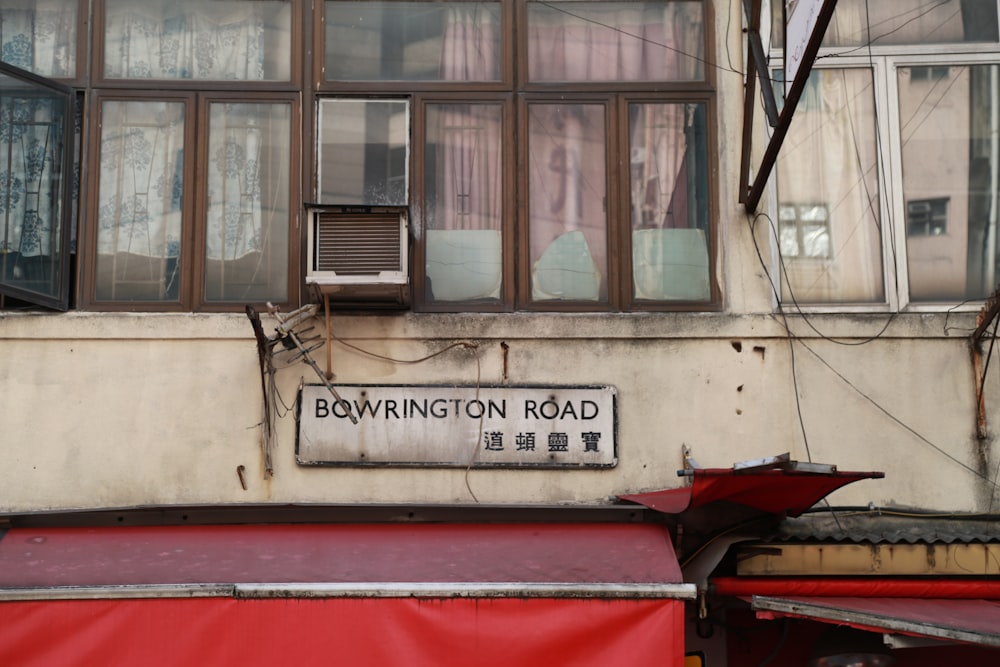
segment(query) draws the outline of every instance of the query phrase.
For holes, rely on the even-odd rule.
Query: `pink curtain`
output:
[[[434,176],[434,190],[428,194],[427,228],[439,229],[499,229],[501,209],[501,176],[502,114],[499,104],[463,104],[432,104],[427,107],[427,138],[436,150],[427,168]],[[448,9],[443,41],[441,72],[442,79],[452,81],[479,81],[494,80],[499,77],[498,24],[493,14],[483,11],[476,4],[468,7],[453,6]]]
[[[530,81],[687,81],[703,79],[703,23],[701,2],[678,1],[666,3],[605,3],[585,8],[579,2],[560,10],[558,2],[552,5],[531,4],[529,9],[528,61]]]

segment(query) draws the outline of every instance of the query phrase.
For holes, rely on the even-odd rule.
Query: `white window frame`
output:
[[[899,68],[918,66],[958,66],[992,64],[1000,66],[1000,41],[993,44],[976,43],[857,47],[825,47],[820,50],[814,69],[860,68],[872,70],[875,97],[877,157],[883,273],[885,300],[879,303],[858,304],[833,302],[825,303],[795,304],[796,309],[806,313],[844,313],[978,311],[984,301],[924,303],[910,302],[906,236],[906,203],[903,198],[902,177],[902,148],[899,132],[894,130],[900,126],[897,74]],[[770,177],[767,213],[775,223],[775,229],[769,233],[772,287],[780,295],[783,278],[777,233],[778,217],[777,172]],[[773,72],[783,71],[782,49],[773,48],[768,68]],[[787,307],[792,305],[790,301],[782,304]]]

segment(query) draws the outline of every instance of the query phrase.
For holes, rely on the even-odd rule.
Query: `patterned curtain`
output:
[[[238,3],[238,9],[219,11],[218,7],[231,8],[237,3],[212,3],[206,7],[183,3],[146,6],[137,2],[122,3],[112,11],[110,7],[106,22],[105,75],[111,78],[147,79],[262,80],[264,76],[264,56],[265,16],[251,3]]]
[[[182,240],[191,234],[183,202],[194,194],[191,178],[185,178],[185,138],[184,125],[195,118],[183,102],[129,101],[103,104],[99,213],[97,299],[177,300],[182,265],[192,260],[182,256]],[[287,257],[287,245],[269,247],[271,239],[287,232],[289,104],[209,104],[208,161],[200,176],[208,191],[205,218],[206,299],[285,298],[284,265],[263,266],[267,249]],[[283,3],[265,2],[194,3],[188,0],[144,4],[114,0],[109,5],[106,29],[105,76],[134,79],[261,80],[265,79],[265,48],[268,38],[268,13]],[[267,169],[262,169],[261,152],[269,149]],[[280,220],[274,224],[275,206],[281,206]]]
[[[40,75],[56,78],[70,78],[76,75],[76,44],[77,20],[75,4],[61,0],[14,0],[3,2],[0,12],[0,56],[4,62]]]
[[[58,254],[61,203],[59,182],[52,175],[60,168],[62,141],[62,100],[49,98],[4,96],[0,100],[0,155],[4,158],[0,167],[0,214],[2,221],[0,228],[0,252],[7,254],[15,253],[19,258],[38,257],[51,257]]]

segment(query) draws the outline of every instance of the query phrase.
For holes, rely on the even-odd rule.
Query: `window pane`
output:
[[[351,2],[327,1],[326,5],[325,80],[495,81],[501,78],[501,12],[499,2]]]
[[[181,102],[143,101],[107,101],[102,104],[96,273],[96,300],[115,300],[177,301],[179,296],[181,261],[185,105]]]
[[[407,205],[409,114],[407,100],[324,99],[319,102],[319,199],[323,204],[401,206]]]
[[[707,237],[708,227],[707,158],[705,108],[700,104],[631,104],[630,109],[630,189],[633,296],[637,299],[662,300],[707,300],[711,297]]]
[[[675,0],[664,2],[556,2],[528,2],[528,49],[529,79],[536,82],[555,81],[689,81],[704,79],[704,34],[702,2]]]
[[[40,75],[56,78],[72,78],[76,76],[77,26],[77,2],[65,0],[6,0],[0,8],[0,56],[4,62]]]
[[[287,301],[290,181],[289,170],[291,160],[290,139],[290,104],[212,103],[209,108],[210,120],[207,177],[207,220],[205,296],[206,301]]]
[[[775,270],[782,272],[782,300],[803,303],[853,302],[879,302],[885,299],[883,280],[873,85],[871,71],[866,69],[815,69],[807,82],[811,93],[801,99],[778,159],[779,218],[776,223],[782,262]]]
[[[499,300],[501,295],[502,267],[501,217],[502,209],[502,107],[497,104],[431,104],[426,107],[425,219],[426,295],[428,301]]]
[[[987,298],[996,289],[998,272],[997,230],[1000,193],[998,170],[1000,166],[1000,107],[998,103],[998,65],[948,66],[942,76],[925,76],[924,68],[899,68],[898,79],[903,175],[903,197],[906,205],[907,259],[911,300],[919,301]]]
[[[63,174],[65,151],[69,148],[69,138],[65,136],[67,124],[67,103],[65,98],[33,84],[21,82],[6,76],[0,76],[0,285],[55,299],[62,298],[64,233],[63,188],[69,184],[68,174]]]
[[[900,0],[875,2],[870,0],[839,0],[823,42],[824,46],[839,47],[866,46],[870,43],[875,46],[909,45],[980,42],[998,42],[997,6],[995,0]],[[772,0],[772,24],[776,45],[781,46],[783,42],[781,0]]]
[[[287,0],[215,0],[211,2],[200,0],[106,0],[104,39],[104,76],[114,79],[179,79],[257,81],[290,81],[291,45],[291,6]]]
[[[533,104],[528,107],[529,157],[529,221],[532,300],[607,301],[607,248],[605,108],[598,104]]]

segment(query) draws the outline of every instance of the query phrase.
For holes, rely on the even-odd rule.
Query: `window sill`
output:
[[[781,314],[685,313],[428,313],[333,314],[333,325],[336,336],[351,339],[413,340],[508,339],[704,339],[783,338],[787,336]],[[66,313],[0,312],[0,339],[131,340],[254,339],[250,325],[244,313],[142,313],[73,311]],[[811,339],[826,337],[848,340],[860,340],[876,336],[887,338],[965,338],[976,328],[977,307],[974,311],[903,312],[892,315],[887,312],[787,313],[787,321],[796,337]],[[264,315],[265,332],[273,331],[273,320]],[[323,332],[322,312],[318,319],[317,331]]]

